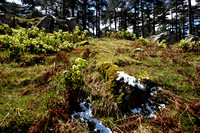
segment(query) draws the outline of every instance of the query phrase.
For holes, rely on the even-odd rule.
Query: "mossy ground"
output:
[[[106,39],[88,39],[89,45],[80,46],[71,51],[71,52],[54,55],[43,55],[42,61],[38,61],[37,63],[33,63],[35,55],[24,55],[18,62],[8,61],[9,57],[7,57],[3,50],[0,53],[1,58],[0,71],[0,131],[5,132],[25,132],[33,125],[41,121],[41,119],[46,119],[50,109],[54,108],[50,101],[54,99],[56,103],[62,103],[66,100],[65,91],[66,91],[62,84],[63,75],[63,71],[68,69],[74,62],[76,58],[81,57],[88,61],[89,66],[87,68],[84,72],[85,85],[82,89],[90,98],[93,107],[94,115],[113,131],[121,132],[138,131],[155,132],[159,131],[166,132],[171,131],[184,132],[199,131],[198,127],[199,111],[195,112],[189,111],[193,108],[200,108],[196,104],[200,102],[199,96],[200,68],[200,55],[193,53],[184,53],[179,51],[174,45],[167,49],[157,47],[153,45],[141,46],[137,45],[137,42],[124,40],[110,39],[104,38]],[[165,109],[156,113],[156,117],[152,119],[143,119],[142,117],[131,114],[124,119],[112,95],[110,94],[108,82],[99,70],[99,64],[106,62],[111,62],[119,67],[119,69],[123,70],[132,75],[138,75],[141,73],[145,73],[151,77],[153,77],[154,82],[164,89],[160,97],[160,99],[167,97],[169,103]],[[72,123],[69,121],[64,121],[63,119],[56,123],[59,125],[59,130],[63,132],[68,131],[88,131],[85,124],[82,124],[78,122]],[[139,47],[145,50],[145,52],[134,52],[135,48]]]

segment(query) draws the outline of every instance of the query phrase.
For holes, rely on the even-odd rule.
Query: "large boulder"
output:
[[[41,19],[42,20],[38,22],[35,26],[39,28],[45,28],[45,31],[49,33],[50,31],[51,33],[53,28],[54,22],[54,17],[50,15],[48,15],[46,16]]]
[[[73,31],[77,25],[78,26],[79,26],[78,23],[77,23],[75,18],[68,18],[65,20],[60,20],[55,17],[51,15],[46,15],[48,16],[43,17],[35,26],[39,28],[43,28],[41,27],[45,28],[45,31],[49,33],[53,33],[54,31],[58,32],[59,30],[60,29],[64,31]]]
[[[56,22],[60,30],[61,29],[64,31],[69,31],[68,25],[67,25],[65,20],[57,20]]]
[[[197,36],[189,36],[185,38],[186,39],[184,40],[189,42],[190,45],[190,43],[196,41],[194,42],[198,42],[198,41],[200,38]]]
[[[76,18],[74,17],[69,17],[66,19],[66,23],[68,27],[69,32],[70,31],[74,31],[72,30],[75,29],[76,26],[80,27],[78,23],[76,22]]]
[[[175,37],[171,35],[171,34],[167,32],[162,32],[164,33],[159,33],[161,34],[151,36],[152,42],[161,42],[163,40],[167,40],[165,41],[169,44],[174,44],[176,40],[175,41]]]

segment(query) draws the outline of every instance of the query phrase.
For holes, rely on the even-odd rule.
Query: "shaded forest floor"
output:
[[[144,46],[140,46],[134,41],[111,39],[94,39],[90,38],[87,45],[78,47],[68,52],[63,51],[50,55],[45,54],[41,55],[22,55],[18,61],[8,61],[9,57],[2,49],[0,52],[0,104],[0,131],[3,132],[57,132],[90,132],[90,125],[87,123],[82,123],[78,121],[71,122],[71,115],[74,110],[78,110],[78,103],[82,102],[86,97],[90,97],[90,102],[92,106],[94,118],[101,120],[103,124],[114,132],[129,132],[133,131],[144,132],[190,132],[194,131],[199,132],[200,122],[199,124],[200,116],[200,54],[182,52],[173,46],[167,49],[157,47],[152,44]],[[153,118],[146,119],[141,115],[136,115],[131,113],[125,117],[115,114],[120,114],[116,107],[117,103],[109,94],[108,87],[108,83],[98,69],[98,65],[103,62],[111,62],[116,65],[129,74],[141,73],[146,73],[152,77],[160,89],[157,100],[164,101],[166,107],[155,111]],[[67,70],[75,64],[75,60],[80,57],[88,62],[88,66],[83,72],[84,85],[78,90],[67,88],[63,83],[64,76],[63,71]],[[140,48],[145,51],[135,51],[136,48]]]

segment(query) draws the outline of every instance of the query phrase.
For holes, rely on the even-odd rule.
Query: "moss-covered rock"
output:
[[[155,85],[153,78],[148,75],[147,73],[139,74],[135,74],[132,76],[128,75],[127,73],[123,72],[121,68],[111,62],[104,62],[99,65],[99,69],[101,73],[102,73],[104,77],[108,82],[108,86],[111,92],[115,98],[116,102],[118,102],[122,110],[126,110],[129,108],[137,107],[140,106],[146,102],[150,96],[151,88],[153,88]]]

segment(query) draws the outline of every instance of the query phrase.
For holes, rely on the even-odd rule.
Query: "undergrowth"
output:
[[[67,33],[60,31],[56,33],[50,34],[45,33],[37,28],[31,30],[19,29],[19,31],[12,29],[12,36],[8,35],[1,35],[0,53],[0,132],[90,132],[90,124],[86,123],[82,123],[79,121],[71,122],[71,115],[75,111],[81,111],[79,104],[88,96],[92,105],[94,117],[102,121],[103,124],[108,127],[114,132],[192,132],[190,131],[199,132],[200,108],[200,87],[200,57],[196,48],[194,51],[191,49],[183,50],[175,45],[169,47],[165,41],[158,44],[149,41],[142,37],[133,41],[130,34],[123,31],[116,38],[112,38],[96,39],[88,39],[83,45],[79,45],[79,41],[87,39],[85,35],[87,31],[81,34],[78,28],[74,33]],[[131,113],[125,117],[119,107],[119,105],[109,88],[109,82],[99,70],[98,65],[106,62],[110,62],[131,75],[137,75],[140,73],[146,73],[153,78],[156,83],[159,87],[157,101],[165,101],[167,107],[163,109],[157,109],[154,114],[154,118],[145,119],[142,115],[138,115]],[[117,34],[112,33],[114,37]],[[41,42],[41,36],[44,37]],[[122,40],[127,38],[130,40]]]

